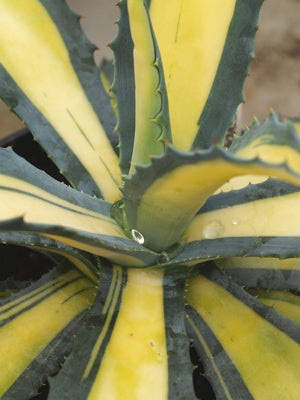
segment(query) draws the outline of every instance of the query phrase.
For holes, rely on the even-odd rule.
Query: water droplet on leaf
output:
[[[224,231],[224,227],[220,222],[216,221],[211,221],[205,226],[202,232],[204,237],[207,239],[213,239],[218,237],[221,236]]]
[[[144,236],[138,231],[134,229],[131,229],[131,233],[133,240],[142,245],[144,242]]]

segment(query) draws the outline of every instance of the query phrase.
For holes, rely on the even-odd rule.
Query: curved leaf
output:
[[[198,213],[199,214],[222,209],[229,207],[263,199],[272,198],[289,194],[295,193],[300,191],[300,188],[291,184],[270,178],[260,183],[251,183],[252,178],[256,176],[241,176],[243,177],[234,178],[217,190],[217,193],[211,196],[201,208]],[[241,189],[238,185],[242,185]]]
[[[217,260],[224,258],[232,258],[237,257],[237,260],[244,257],[281,258],[300,258],[299,237],[289,237],[232,237],[194,241],[185,245],[178,245],[178,250],[174,257],[168,255],[169,251],[163,252],[158,261],[159,265],[165,267],[175,265],[179,265],[192,266],[200,262],[212,259]],[[294,288],[298,284],[299,274],[297,266],[292,272],[285,273],[276,269],[268,268],[264,271],[261,271],[262,285],[268,285],[263,282],[271,277],[277,278],[273,285],[280,285],[275,288]],[[233,269],[229,271],[235,281],[251,287],[256,285],[258,279],[260,278],[259,271],[255,271],[256,275],[250,278],[248,271],[251,276],[251,271]],[[291,281],[296,278],[296,283]]]
[[[129,25],[123,22],[122,27],[126,24],[127,28],[130,27],[130,32],[133,44],[130,48],[133,52],[133,64],[135,92],[135,125],[134,142],[131,161],[132,161],[130,172],[134,172],[134,165],[137,164],[145,165],[150,163],[149,155],[159,155],[163,153],[165,148],[164,139],[171,140],[169,122],[167,98],[164,81],[164,77],[159,52],[154,35],[146,3],[142,0],[127,0],[123,2],[127,5],[127,11],[121,13],[121,22],[123,18],[129,18]],[[118,108],[128,108],[127,102],[118,102]],[[124,38],[124,45],[126,46],[128,39],[126,34]]]
[[[181,239],[185,243],[190,243],[207,239],[213,240],[216,239],[226,238],[238,241],[243,238],[258,238],[257,248],[260,240],[266,241],[276,238],[277,248],[274,247],[273,251],[279,258],[287,258],[286,252],[288,249],[289,257],[297,257],[298,249],[297,236],[299,241],[300,229],[300,211],[299,206],[300,192],[297,192],[289,194],[275,197],[252,201],[198,214],[188,226]],[[287,238],[294,238],[289,244]],[[221,250],[219,256],[223,256]],[[250,241],[249,243],[248,252],[250,248]],[[268,256],[272,256],[271,252]]]
[[[228,274],[239,284],[252,287],[257,286],[269,288],[295,288],[298,284],[300,276],[297,260],[287,260],[281,263],[281,260],[259,260],[254,257],[296,258],[300,256],[299,249],[299,234],[297,214],[300,193],[291,185],[278,185],[276,181],[269,181],[258,188],[254,184],[242,190],[217,195],[215,199],[211,199],[190,224],[181,238],[183,242],[187,244],[182,254],[172,262],[191,261],[197,259],[227,257],[231,258],[218,261],[218,264],[227,269]],[[224,195],[229,199],[226,207],[220,206],[220,201]],[[235,197],[235,201],[231,207],[229,202]],[[252,257],[248,261],[239,257]]]
[[[277,290],[280,289],[290,289],[299,290],[300,282],[300,259],[298,258],[283,259],[270,257],[266,258],[249,257],[251,258],[230,257],[219,260],[216,260],[216,264],[222,269],[239,285],[249,288],[260,288]],[[297,241],[293,241],[288,242],[290,238],[287,238],[287,245],[293,246],[291,245],[297,246]],[[278,252],[280,253],[280,248]]]
[[[16,155],[10,149],[0,149],[0,153],[3,164],[0,168],[0,192],[2,207],[0,211],[0,231],[12,231],[31,232],[48,235],[54,239],[88,252],[114,259],[122,264],[128,264],[138,266],[144,266],[144,262],[152,264],[156,258],[156,254],[144,248],[137,243],[128,239],[110,215],[111,204],[78,192],[51,178],[44,173],[38,170]]]
[[[72,338],[77,332],[81,324],[86,310],[94,302],[95,287],[76,270],[66,266],[62,268],[55,269],[42,278],[25,289],[1,302],[0,307],[0,346],[1,352],[0,367],[0,395],[2,400],[23,400],[37,393],[38,389],[47,376],[56,372],[72,347]]]
[[[76,339],[74,351],[64,365],[59,375],[51,380],[50,399],[96,399],[101,398],[118,400],[123,397],[130,399],[154,399],[162,400],[173,399],[175,394],[177,399],[195,398],[191,376],[191,366],[188,353],[189,343],[185,334],[183,299],[182,295],[185,275],[181,272],[163,277],[162,271],[149,270],[145,271],[130,269],[126,272],[116,267],[102,270],[105,275],[105,283],[100,283],[98,296],[85,326]],[[75,381],[80,383],[76,387],[71,383]]]
[[[216,393],[217,399],[271,399],[275,398],[290,399],[297,399],[300,390],[299,369],[300,344],[299,326],[291,321],[281,316],[271,308],[264,305],[237,286],[222,274],[210,263],[200,268],[197,275],[189,280],[186,298],[191,307],[187,308],[187,325],[194,342],[194,346],[199,353],[202,361]]]
[[[50,389],[49,399],[68,399],[71,397],[75,399],[87,399],[90,391],[108,343],[111,337],[113,328],[117,317],[122,294],[127,277],[126,271],[116,266],[113,267],[108,264],[103,264],[101,271],[101,277],[97,296],[85,324],[80,333],[76,338],[74,349],[58,376],[50,379]],[[73,382],[78,382],[78,385],[73,385]],[[72,384],[65,384],[71,380]]]
[[[27,1],[3,0],[0,7],[1,23],[0,61],[2,64],[0,72],[0,88],[1,96],[7,103],[25,122],[54,160],[73,185],[90,193],[101,194],[110,201],[116,201],[119,197],[120,172],[118,166],[118,159],[104,130],[111,131],[111,121],[114,121],[114,115],[109,103],[109,98],[101,84],[99,73],[93,62],[93,48],[82,35],[79,23],[79,17],[71,12],[64,1],[34,0]],[[98,117],[101,109],[101,123]]]
[[[53,379],[56,385],[51,386],[50,399],[73,397],[76,389],[76,398],[98,398],[102,396],[117,399],[125,395],[129,398],[137,397],[136,391],[147,394],[151,388],[151,393],[157,398],[165,398],[167,365],[164,333],[163,314],[161,298],[162,294],[160,279],[145,272],[129,272],[128,282],[125,286],[126,274],[115,267],[115,272],[110,278],[111,282],[110,286],[106,285],[105,302],[100,300],[104,295],[100,285],[98,297],[85,327],[77,339],[77,346],[58,377]],[[70,384],[66,386],[66,382],[75,381],[82,383],[76,388]],[[140,277],[146,279],[147,285],[141,285]],[[96,323],[102,315],[102,324]],[[153,373],[158,367],[158,370],[153,380]],[[149,317],[152,322],[149,326],[147,322]],[[70,388],[67,394],[65,388]],[[152,349],[151,342],[156,349]],[[161,353],[157,358],[157,351]],[[139,362],[138,369],[135,365]],[[117,381],[118,385],[113,384]]]
[[[275,176],[282,180],[299,185],[299,179],[298,170],[294,171],[289,168],[289,164],[267,164],[259,159],[253,158],[249,160],[236,157],[229,152],[217,147],[212,147],[211,149],[186,153],[178,151],[172,146],[168,146],[166,153],[162,157],[154,158],[150,167],[137,168],[136,174],[125,180],[123,194],[129,225],[143,234],[146,246],[157,251],[164,250],[175,243],[189,223],[188,231],[184,238],[188,243],[192,240],[189,232],[201,216],[197,216],[191,221],[196,213],[213,193],[232,177],[236,176],[253,174],[267,176]],[[195,236],[195,240],[199,240],[200,234],[197,225]],[[300,153],[296,156],[300,160]]]
[[[267,290],[263,290],[253,289],[248,291],[252,295],[254,296],[265,305],[272,307],[280,314],[289,319],[293,321],[299,325],[300,323],[300,297],[294,294],[285,291]]]
[[[94,283],[97,284],[99,277],[99,261],[97,256],[84,252],[60,242],[41,235],[25,232],[16,232],[10,233],[4,232],[0,232],[0,243],[18,245],[30,248],[39,251],[48,253],[62,256],[66,258],[83,274]]]
[[[295,171],[300,172],[300,161],[299,157],[300,145],[300,138],[293,124],[289,122],[286,123],[279,121],[275,113],[271,112],[270,117],[261,124],[260,125],[256,119],[252,126],[241,136],[235,136],[229,150],[237,156],[246,159],[251,159],[255,157],[269,163],[286,163]]]

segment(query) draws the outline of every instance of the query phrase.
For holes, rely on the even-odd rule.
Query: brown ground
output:
[[[250,71],[250,76],[246,84],[245,91],[246,103],[242,107],[242,118],[244,123],[250,124],[254,113],[260,120],[266,117],[268,113],[268,107],[271,106],[276,111],[291,116],[300,116],[300,26],[299,22],[300,12],[300,0],[265,0],[261,13],[260,24],[260,29],[256,37],[255,47],[256,57],[257,61],[252,63]]]
[[[300,0],[265,0],[261,13],[260,24],[260,30],[257,35],[255,46],[257,61],[252,64],[250,71],[251,75],[248,79],[245,90],[246,104],[241,106],[242,121],[240,127],[251,123],[254,114],[261,120],[268,115],[268,107],[272,106],[274,110],[290,116],[300,116],[300,26],[299,22],[300,10]],[[113,24],[117,17],[117,10],[111,8],[111,0],[100,0],[109,12],[99,13],[99,0],[88,0],[84,2],[80,0],[68,0],[69,4],[79,13],[85,16],[83,24],[89,37],[100,47],[106,56],[110,54],[106,45],[116,32],[116,28]],[[8,112],[3,104],[0,104],[0,138],[23,126],[15,116]],[[104,34],[99,31],[99,27],[104,30]]]

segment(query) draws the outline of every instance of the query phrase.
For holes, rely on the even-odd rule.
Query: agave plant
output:
[[[300,229],[300,155],[299,120],[279,120],[273,111],[261,125],[257,120],[242,136],[236,137],[228,150],[223,147],[225,133],[233,121],[237,106],[243,101],[243,87],[253,55],[253,46],[261,0],[121,0],[117,37],[109,44],[114,53],[114,67],[109,63],[100,69],[93,62],[94,46],[86,39],[80,28],[80,18],[70,10],[64,0],[0,0],[0,93],[9,108],[21,118],[69,182],[69,186],[55,180],[14,153],[12,149],[1,149],[0,176],[0,239],[2,243],[16,244],[48,253],[57,265],[48,273],[15,294],[9,282],[4,282],[7,297],[0,306],[0,397],[4,400],[29,399],[49,377],[50,384],[49,399],[159,400],[226,399],[298,399],[300,391],[299,303]],[[205,369],[199,372],[209,380],[212,390],[201,391],[201,381],[192,361]]]

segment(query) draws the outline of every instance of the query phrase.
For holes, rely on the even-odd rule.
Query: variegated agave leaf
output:
[[[93,60],[94,47],[81,32],[79,16],[70,11],[65,0],[0,0],[0,95],[11,109],[24,121],[72,186],[59,183],[18,156],[10,149],[0,149],[0,242],[23,246],[50,254],[58,266],[39,280],[25,288],[5,282],[0,288],[0,398],[7,400],[28,400],[48,377],[50,384],[49,400],[118,400],[122,398],[136,400],[191,400],[199,397],[193,386],[193,370],[189,350],[191,339],[199,356],[217,399],[297,399],[299,391],[299,284],[299,228],[300,144],[298,119],[279,120],[273,112],[262,125],[255,121],[242,137],[235,138],[229,150],[223,149],[224,136],[243,97],[243,86],[253,55],[253,44],[261,0],[121,0],[117,35],[110,45],[116,60],[97,67]]]

